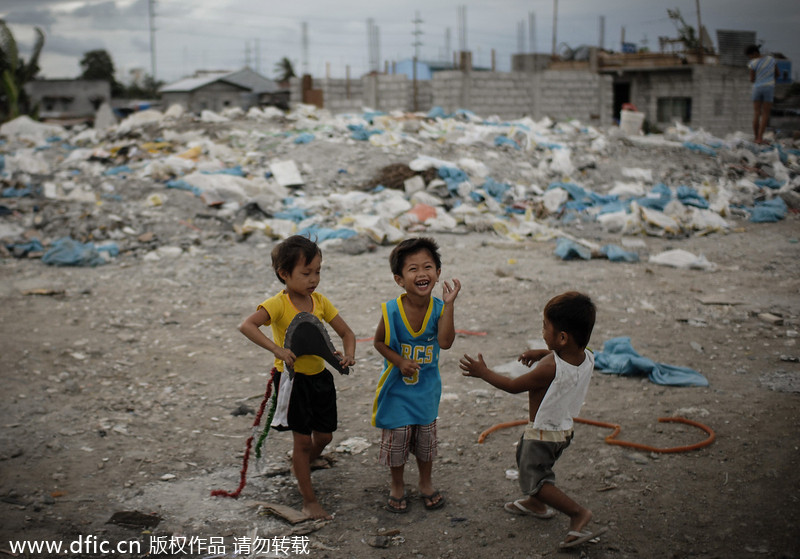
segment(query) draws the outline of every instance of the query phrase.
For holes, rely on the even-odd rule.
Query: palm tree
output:
[[[278,75],[277,79],[279,83],[280,82],[288,82],[291,78],[296,76],[292,63],[287,57],[283,57],[281,60],[276,63],[275,70]]]
[[[24,113],[31,112],[29,99],[24,89],[24,85],[35,77],[39,70],[38,59],[44,44],[45,37],[43,31],[38,27],[34,27],[37,37],[33,50],[27,64],[19,55],[15,38],[4,20],[0,19],[0,78],[2,82],[2,91],[0,91],[0,117],[3,121],[13,119]]]

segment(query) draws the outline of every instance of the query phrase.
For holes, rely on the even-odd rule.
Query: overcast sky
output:
[[[452,61],[452,51],[467,47],[476,66],[490,67],[494,48],[498,71],[509,71],[511,55],[517,52],[552,52],[555,0],[299,0],[278,2],[267,0],[153,0],[155,76],[170,83],[199,69],[237,70],[247,64],[268,77],[275,77],[275,63],[283,57],[290,58],[297,72],[324,78],[329,67],[331,77],[344,77],[349,65],[352,78],[363,75],[377,55],[381,63],[412,58],[416,46],[421,60]],[[47,39],[40,60],[41,78],[71,78],[80,75],[80,58],[89,50],[104,49],[112,56],[119,82],[129,83],[132,69],[152,73],[149,0],[1,0],[0,13],[16,36],[21,54],[26,60],[34,40],[33,26],[42,27]],[[658,36],[678,37],[675,23],[667,16],[667,8],[678,8],[688,24],[697,27],[697,0],[558,0],[556,42],[574,48],[583,45],[601,45],[608,49],[619,51],[623,30],[626,41],[658,51]],[[800,0],[699,0],[701,20],[717,46],[717,29],[755,31],[763,50],[780,52],[793,60],[792,75],[800,79]],[[368,19],[377,30],[377,49],[370,47]],[[307,29],[307,45],[304,49],[303,26]],[[533,13],[533,36],[529,31]]]

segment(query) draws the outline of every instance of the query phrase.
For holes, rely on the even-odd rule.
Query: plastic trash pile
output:
[[[362,113],[336,115],[301,104],[288,113],[273,109],[230,110],[219,115],[205,110],[199,118],[174,105],[165,112],[145,109],[118,123],[66,129],[21,117],[0,126],[0,247],[6,257],[41,257],[45,263],[64,265],[99,265],[122,253],[151,260],[190,253],[199,245],[305,233],[321,241],[364,251],[369,243],[392,244],[411,234],[480,232],[514,241],[533,240],[553,243],[555,256],[564,259],[606,258],[620,262],[638,262],[639,254],[616,243],[600,245],[586,238],[621,239],[650,236],[682,237],[727,232],[737,220],[764,222],[781,220],[800,207],[800,148],[788,139],[768,147],[751,144],[742,133],[721,138],[678,124],[659,135],[627,137],[616,128],[602,130],[576,121],[558,122],[525,118],[509,122],[461,110],[449,115],[437,107],[427,114],[385,113],[367,110]],[[655,263],[706,269],[711,264],[693,255],[668,255]]]

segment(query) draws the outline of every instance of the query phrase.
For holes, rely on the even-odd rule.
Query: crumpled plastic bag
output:
[[[69,237],[64,237],[52,242],[50,249],[42,256],[42,262],[50,265],[63,266],[96,266],[106,264],[111,258],[119,253],[117,245],[113,243],[97,247],[92,243],[82,243]]]

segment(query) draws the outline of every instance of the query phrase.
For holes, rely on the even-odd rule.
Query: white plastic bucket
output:
[[[625,135],[640,135],[645,117],[645,114],[641,112],[625,110],[621,110],[620,115],[620,128]]]

